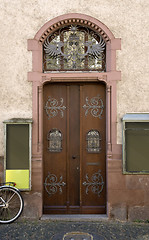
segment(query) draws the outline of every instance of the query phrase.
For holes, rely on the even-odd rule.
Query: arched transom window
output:
[[[79,25],[69,25],[59,29],[51,34],[47,37],[43,44],[43,72],[54,71],[93,71],[106,72],[106,44],[102,36],[90,29],[90,28]]]

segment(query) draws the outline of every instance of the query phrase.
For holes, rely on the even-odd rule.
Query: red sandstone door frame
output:
[[[44,213],[49,214],[55,213],[60,214],[73,213],[78,214],[82,213],[91,214],[106,214],[106,172],[105,145],[106,141],[105,126],[106,107],[105,84],[101,83],[91,83],[81,82],[78,83],[74,82],[68,83],[51,83],[44,85],[43,93],[44,105],[43,109],[47,106],[51,106],[48,102],[55,98],[59,106],[59,98],[62,102],[60,113],[58,110],[54,116],[51,110],[43,111],[43,143],[43,163],[44,167],[43,172],[44,189],[43,193],[44,205]],[[96,101],[99,96],[99,105],[102,109],[97,112],[88,111],[86,103],[86,99],[90,99],[89,104],[91,103],[91,99]],[[53,149],[53,145],[47,143],[47,135],[50,142],[50,138],[49,133],[53,135],[56,130],[60,137],[57,146],[57,141],[55,142],[58,149]],[[89,135],[90,132],[99,134],[99,145],[94,146],[88,145]],[[88,185],[88,181],[92,181],[93,177],[98,178],[102,188],[96,186],[96,192]],[[60,189],[55,188],[55,192],[48,184],[51,184],[51,178],[55,178],[55,187],[59,181],[59,175],[63,183]]]
[[[43,186],[42,173],[43,154],[42,152],[43,138],[42,140],[43,122],[42,117],[43,95],[43,85],[47,82],[98,82],[103,81],[106,85],[106,120],[107,118],[106,127],[106,142],[107,148],[106,152],[107,170],[107,190],[108,188],[108,171],[113,152],[115,152],[118,147],[117,144],[117,110],[116,87],[117,81],[121,80],[121,73],[116,70],[116,50],[121,50],[121,39],[115,38],[111,31],[102,23],[96,19],[86,15],[82,14],[66,14],[53,19],[45,24],[37,33],[33,39],[28,39],[28,50],[32,52],[32,72],[28,72],[28,81],[32,83],[32,97],[33,107],[32,111],[33,117],[32,148],[32,190],[38,192],[42,193]],[[80,23],[86,25],[94,30],[99,32],[106,41],[106,72],[90,72],[86,73],[82,72],[70,73],[43,73],[42,66],[42,44],[49,33],[53,28],[57,29],[67,23]],[[42,215],[42,201],[41,199],[40,210],[40,215]],[[107,206],[108,204],[108,192],[107,194]]]

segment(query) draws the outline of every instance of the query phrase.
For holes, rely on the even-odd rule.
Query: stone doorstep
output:
[[[108,216],[105,214],[99,215],[101,214],[97,215],[93,214],[92,215],[88,214],[75,214],[71,215],[73,214],[61,215],[52,215],[44,214],[46,215],[42,215],[41,220],[45,220],[60,221],[82,221],[80,222],[85,221],[97,221],[108,220]]]

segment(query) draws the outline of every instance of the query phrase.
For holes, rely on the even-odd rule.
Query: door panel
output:
[[[48,84],[44,86],[44,96],[43,127],[43,140],[44,149],[43,153],[44,163],[44,171],[43,178],[44,186],[43,201],[44,205],[43,209],[44,213],[105,213],[106,209],[106,180],[105,171],[106,167],[105,156],[106,149],[105,148],[105,131],[106,127],[105,122],[105,107],[106,103],[105,94],[105,84],[80,84]]]
[[[67,174],[66,176],[67,168],[66,160],[67,158],[67,148],[66,144],[67,144],[66,140],[67,136],[66,123],[67,116],[66,115],[66,106],[67,102],[66,95],[67,89],[66,85],[61,88],[57,85],[45,85],[44,88],[44,123],[43,130],[44,128],[43,134],[44,138],[43,139],[44,174],[44,179],[43,179],[45,187],[44,196],[44,204],[49,212],[53,210],[53,206],[60,206],[60,212],[65,212],[66,206],[66,187],[65,187],[67,179]],[[56,129],[61,132],[62,136],[62,149],[59,153],[48,149],[49,144],[48,137],[49,131]],[[53,142],[52,145],[56,144]],[[50,200],[50,205],[49,203]]]
[[[105,206],[106,202],[105,193],[105,162],[105,144],[106,140],[105,128],[106,121],[105,120],[105,86],[100,84],[101,85],[93,85],[84,85],[82,92],[83,105],[82,122],[82,133],[83,131],[82,142],[84,147],[82,149],[83,154],[82,159],[82,185],[83,183],[82,192],[82,208],[83,213],[105,213]]]

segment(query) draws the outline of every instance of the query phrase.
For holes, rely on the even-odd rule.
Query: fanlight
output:
[[[43,45],[43,57],[44,55],[43,64],[43,71],[52,71],[56,70],[63,71],[69,71],[73,70],[82,71],[105,71],[105,60],[106,62],[105,56],[106,46],[105,42],[101,36],[90,29],[86,27],[83,27],[79,25],[72,25],[60,29],[52,34],[48,36]]]

